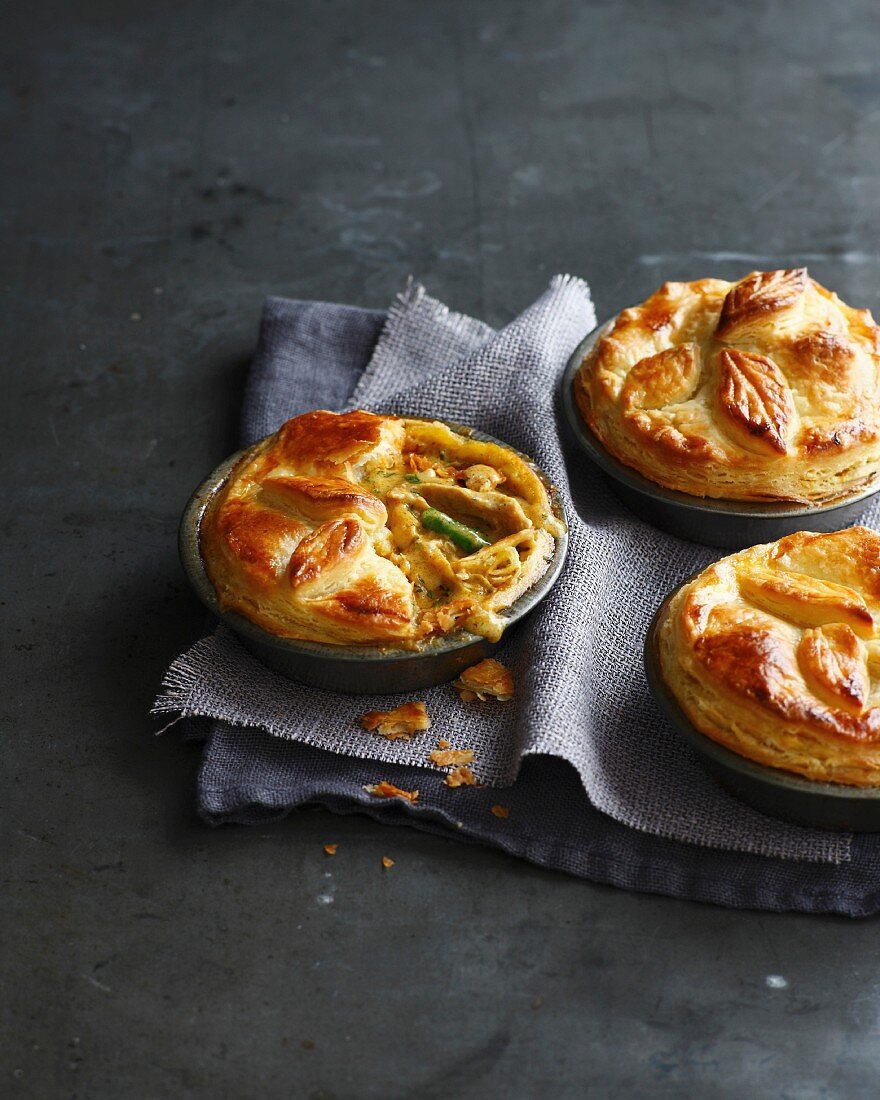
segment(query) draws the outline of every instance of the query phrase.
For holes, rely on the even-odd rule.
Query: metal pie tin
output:
[[[214,495],[221,489],[237,462],[251,447],[231,455],[214,470],[194,492],[183,513],[179,528],[178,547],[183,568],[192,589],[205,606],[237,635],[250,652],[271,669],[291,679],[325,690],[350,694],[391,694],[412,692],[454,679],[465,669],[491,655],[499,645],[467,631],[437,639],[419,650],[309,642],[275,636],[236,612],[221,608],[200,552],[200,523]],[[567,528],[555,540],[554,553],[546,572],[502,614],[507,624],[504,634],[539,604],[562,573],[567,550]],[[458,433],[515,450],[494,437],[457,424],[442,421]],[[556,517],[565,520],[558,494],[527,456],[521,455],[546,483]]]
[[[584,421],[576,402],[574,388],[576,375],[581,363],[596,342],[612,324],[613,320],[593,330],[577,347],[569,360],[562,378],[562,405],[565,419],[579,447],[612,481],[615,492],[636,515],[660,529],[687,540],[728,549],[742,549],[758,543],[772,541],[800,530],[827,532],[843,529],[857,521],[880,486],[880,480],[875,477],[869,486],[840,501],[824,505],[794,505],[790,503],[754,502],[700,498],[660,486],[624,464],[609,452]]]
[[[792,773],[754,762],[737,754],[703,734],[687,716],[663,677],[659,649],[659,630],[670,603],[683,586],[675,589],[663,602],[654,616],[647,632],[644,648],[644,666],[649,687],[660,708],[675,730],[697,753],[703,766],[730,794],[766,814],[798,825],[850,832],[880,832],[880,788],[860,788],[834,783],[813,781]]]

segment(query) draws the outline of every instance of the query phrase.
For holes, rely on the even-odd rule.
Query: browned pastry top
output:
[[[693,724],[708,736],[750,759],[816,779],[860,786],[880,786],[880,534],[863,526],[829,534],[799,533],[734,554],[712,565],[677,593],[660,624],[660,655],[664,678]]]
[[[574,387],[578,408],[595,434],[615,457],[662,486],[700,496],[745,500],[828,501],[853,494],[871,483],[880,470],[880,333],[868,310],[854,310],[799,269],[752,273],[734,285],[714,278],[685,283],[668,282],[640,305],[624,310],[599,338],[579,368]]]

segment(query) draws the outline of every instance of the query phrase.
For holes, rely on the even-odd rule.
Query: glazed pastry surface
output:
[[[586,356],[575,378],[575,395],[580,412],[596,436],[616,458],[662,486],[697,496],[756,501],[829,502],[868,487],[880,472],[880,331],[867,310],[853,309],[809,277],[806,268],[752,273],[734,285],[714,278],[685,283],[668,282],[642,304],[622,311]]]
[[[704,734],[749,759],[813,779],[863,787],[880,786],[880,540],[880,534],[863,526],[829,534],[799,533],[737,553],[712,565],[675,595],[658,627],[662,676],[692,723]]]
[[[358,410],[342,414],[318,411],[295,417],[243,455],[205,513],[199,534],[202,557],[223,609],[232,609],[277,636],[322,642],[418,648],[436,637],[466,629],[496,641],[505,625],[501,614],[547,570],[557,536],[565,529],[533,464],[506,447],[473,439],[438,422],[376,415]]]

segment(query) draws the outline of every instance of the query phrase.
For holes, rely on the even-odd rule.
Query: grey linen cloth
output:
[[[222,628],[173,663],[155,709],[214,719],[200,774],[200,810],[211,821],[258,821],[311,801],[341,811],[353,809],[498,845],[540,863],[611,882],[735,905],[858,913],[873,911],[877,888],[872,840],[785,825],[752,811],[718,789],[660,717],[647,691],[640,663],[641,640],[650,614],[670,587],[717,555],[649,528],[620,505],[597,472],[575,452],[563,453],[556,422],[558,377],[571,350],[595,322],[587,288],[580,280],[558,277],[532,307],[499,333],[451,311],[410,286],[388,315],[328,304],[268,301],[245,403],[243,441],[257,439],[300,410],[354,404],[382,411],[441,416],[475,425],[533,455],[561,490],[572,532],[567,570],[545,603],[507,637],[499,657],[514,670],[518,686],[514,703],[463,706],[448,685],[424,693],[435,728],[410,743],[390,743],[358,729],[363,710],[395,705],[399,698],[334,696],[285,681],[264,669]],[[484,782],[512,788],[450,791],[437,771],[423,767],[437,736],[477,751],[477,773]],[[377,803],[363,792],[362,784],[381,778],[421,790],[419,804],[411,808]],[[488,812],[495,801],[512,808],[504,821]]]

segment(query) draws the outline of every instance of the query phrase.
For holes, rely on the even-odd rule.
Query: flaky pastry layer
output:
[[[704,734],[746,758],[813,779],[861,787],[880,786],[880,643],[877,626],[880,621],[880,534],[863,526],[829,534],[799,533],[731,555],[710,566],[675,595],[658,627],[662,676],[692,723]]]
[[[880,472],[880,332],[869,311],[853,309],[809,277],[806,268],[752,273],[734,285],[714,278],[685,283],[668,282],[642,304],[622,311],[586,356],[575,378],[575,397],[581,413],[596,436],[617,459],[662,486],[701,497],[761,501],[826,502],[849,496],[871,485]]]
[[[274,635],[310,641],[417,648],[439,636],[465,630],[498,640],[505,624],[501,613],[545,573],[563,527],[537,469],[509,448],[463,435],[439,422],[377,415],[359,410],[341,414],[318,410],[288,420],[278,432],[247,450],[207,509],[200,530],[201,555],[222,607],[234,610]]]

